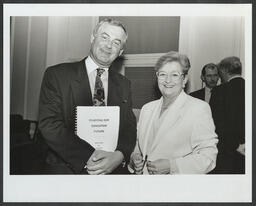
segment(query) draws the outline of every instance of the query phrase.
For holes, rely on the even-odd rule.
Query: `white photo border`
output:
[[[3,4],[3,11],[4,16],[3,25],[3,66],[3,138],[3,201],[6,202],[248,202],[252,201],[252,87],[252,4]],[[246,175],[166,175],[146,176],[122,175],[93,176],[85,175],[9,175],[9,134],[10,92],[10,17],[13,16],[218,16],[245,16],[245,56],[246,70],[245,74],[246,84]]]

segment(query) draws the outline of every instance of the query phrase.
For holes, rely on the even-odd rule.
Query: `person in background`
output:
[[[216,87],[212,91],[212,96],[210,102],[211,110],[212,108],[213,117],[216,127],[216,132],[219,138],[218,149],[219,151],[217,159],[217,164],[216,168],[212,173],[231,174],[237,173],[242,174],[245,172],[245,162],[244,158],[245,152],[245,80],[241,77],[242,67],[239,57],[228,57],[224,59],[218,64],[219,72],[222,84]]]
[[[218,82],[219,78],[217,65],[213,64],[214,63],[209,63],[204,66],[201,72],[201,81],[205,83],[205,87],[199,90],[190,93],[191,96],[198,98],[205,101],[209,103],[211,95],[211,92],[212,88],[216,86]]]
[[[217,143],[218,141],[209,105],[203,101],[186,94],[183,90],[188,79],[188,71],[190,67],[190,63],[188,57],[177,52],[172,51],[159,58],[155,67],[159,90],[163,96],[159,99],[148,103],[143,106],[141,111],[137,128],[137,142],[134,150],[131,156],[129,167],[130,172],[137,174],[204,174],[209,172],[215,167],[217,152]]]
[[[105,19],[98,24],[95,28],[91,38],[91,47],[89,56],[78,62],[70,63],[65,63],[50,67],[45,72],[41,88],[39,108],[39,129],[47,145],[48,149],[46,160],[46,173],[63,174],[104,174],[115,173],[120,174],[127,173],[124,167],[125,162],[129,161],[130,156],[136,141],[136,120],[132,110],[132,105],[130,85],[130,81],[123,76],[116,72],[110,67],[113,61],[122,54],[128,36],[126,30],[122,23],[116,20],[110,19]],[[119,134],[117,147],[114,152],[108,152],[100,150],[95,150],[90,144],[78,137],[75,133],[75,110],[76,106],[120,106],[120,117]]]

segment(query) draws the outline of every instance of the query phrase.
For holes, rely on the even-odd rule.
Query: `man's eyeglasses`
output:
[[[159,71],[161,72],[156,72],[157,78],[160,80],[166,80],[169,75],[170,77],[173,81],[178,81],[181,77],[182,76],[186,74],[182,73],[176,72],[169,73],[169,74],[163,71]]]
[[[112,43],[110,44],[116,48],[121,49],[122,45],[121,41],[117,39],[112,40],[109,38],[111,37],[106,34],[102,34],[98,36],[100,37],[99,38],[103,41],[107,42],[108,43]]]

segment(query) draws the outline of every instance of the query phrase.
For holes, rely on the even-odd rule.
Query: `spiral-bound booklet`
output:
[[[107,151],[115,151],[117,145],[119,129],[119,120],[120,110],[119,106],[77,106],[76,111],[76,132],[79,137],[87,142],[96,149]]]

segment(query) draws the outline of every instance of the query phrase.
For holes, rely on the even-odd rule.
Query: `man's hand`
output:
[[[240,144],[236,151],[243,155],[245,155],[245,144]]]
[[[93,175],[104,174],[108,174],[110,173],[119,166],[122,162],[124,157],[122,153],[119,151],[112,152],[108,152],[100,150],[95,150],[93,154],[92,154],[90,158],[87,162],[87,170],[89,174]]]
[[[148,161],[147,163],[147,167],[149,174],[169,174],[170,172],[170,164],[169,160],[165,159],[157,159],[159,160],[152,161]]]

